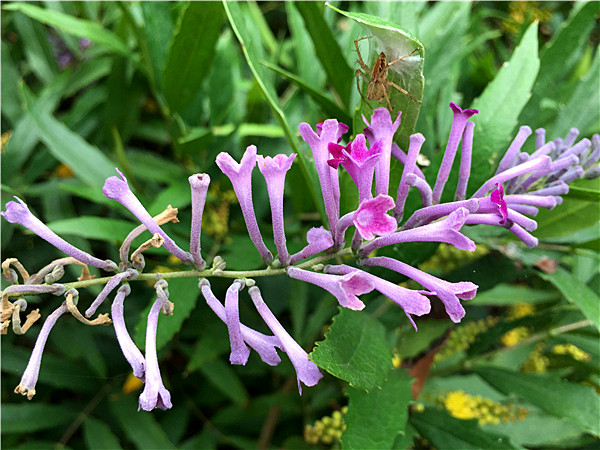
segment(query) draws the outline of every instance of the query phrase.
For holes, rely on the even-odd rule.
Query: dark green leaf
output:
[[[600,200],[600,191],[597,190],[584,188],[576,186],[570,186],[569,189],[568,197],[571,198],[585,200],[598,203]]]
[[[90,448],[118,449],[122,448],[118,437],[114,435],[109,426],[103,422],[92,417],[87,417],[83,424],[83,432],[86,443],[89,449]]]
[[[31,433],[40,430],[44,430],[53,428],[67,424],[73,420],[78,412],[70,407],[25,401],[25,403],[13,404],[3,402],[2,409],[1,434],[16,433]]]
[[[477,305],[489,305],[502,306],[513,305],[517,303],[542,303],[558,299],[557,293],[553,290],[547,290],[535,289],[523,286],[501,283],[486,291],[478,293],[473,303]]]
[[[85,216],[71,218],[55,221],[48,224],[49,228],[56,233],[60,235],[66,235],[79,236],[90,239],[96,239],[110,242],[121,241],[137,226],[135,223],[122,220],[99,217]]]
[[[572,303],[579,307],[582,312],[594,325],[598,329],[600,329],[600,297],[590,288],[570,273],[560,266],[554,273],[547,273],[539,272],[538,275],[558,288],[561,293]]]
[[[220,34],[224,17],[222,5],[218,2],[189,2],[179,18],[171,44],[163,76],[165,98],[172,111],[180,111],[190,104],[197,96],[204,80],[209,72],[215,52],[216,43]]]
[[[600,411],[598,407],[599,401],[598,394],[590,387],[555,379],[547,375],[527,374],[491,367],[477,367],[473,369],[487,382],[492,386],[507,395],[517,395],[545,411],[557,417],[562,418],[581,427],[587,431],[597,436],[600,432]]]
[[[207,379],[213,385],[234,402],[240,405],[248,403],[248,393],[240,379],[233,369],[231,365],[218,358],[216,358],[200,366],[200,370]]]
[[[350,387],[347,393],[349,398],[348,411],[343,419],[347,427],[341,438],[343,449],[391,449],[397,437],[404,434],[408,413],[408,407],[412,400],[411,387],[413,379],[400,370],[392,370],[389,374],[387,379],[381,387],[368,393],[358,389]]]
[[[428,441],[437,448],[460,449],[509,449],[522,448],[511,443],[510,439],[505,437],[483,431],[477,424],[476,420],[462,420],[449,416],[447,413],[428,409],[424,412],[411,416],[410,422],[419,432]]]
[[[65,32],[81,38],[86,38],[93,42],[107,47],[125,56],[129,56],[130,52],[126,45],[115,35],[98,24],[90,21],[76,18],[51,9],[43,9],[29,3],[10,3],[2,8],[6,10],[19,11],[36,20]]]
[[[166,65],[169,51],[169,46],[173,33],[173,25],[171,19],[171,3],[163,1],[140,2],[141,9],[144,15],[144,33],[155,79],[160,87],[162,84],[162,75]]]
[[[382,386],[392,366],[392,356],[385,337],[385,329],[382,324],[365,313],[342,308],[340,312],[333,318],[333,322],[323,341],[318,342],[316,347],[310,355],[310,359],[333,375],[347,381],[356,388],[369,391],[378,387]]]

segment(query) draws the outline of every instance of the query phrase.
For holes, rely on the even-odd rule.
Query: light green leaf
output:
[[[408,406],[412,402],[411,387],[413,379],[400,370],[392,370],[381,388],[368,393],[358,389],[350,387],[347,392],[349,398],[348,411],[343,419],[347,426],[341,438],[343,449],[391,449],[397,437],[404,434],[408,415]]]
[[[121,241],[137,226],[135,223],[122,220],[101,217],[85,216],[80,216],[56,221],[49,223],[48,226],[51,230],[60,235],[80,236],[89,239],[96,239],[110,242]]]
[[[474,101],[471,107],[480,111],[473,119],[475,126],[473,139],[479,164],[474,164],[469,181],[469,191],[474,192],[491,174],[496,161],[502,156],[513,134],[520,113],[526,103],[539,70],[538,45],[538,25],[535,21],[526,31],[510,60],[504,64],[494,79],[485,89],[481,96]]]
[[[333,318],[333,322],[323,341],[317,342],[317,346],[310,355],[310,359],[322,368],[337,377],[347,381],[356,388],[369,391],[375,388],[382,386],[392,366],[392,356],[385,335],[385,329],[382,324],[365,313],[342,308],[340,312]]]
[[[535,289],[523,286],[501,283],[488,290],[477,294],[472,303],[476,305],[487,305],[502,306],[513,305],[517,303],[542,303],[558,299],[557,291],[551,290],[547,290]]]
[[[87,417],[83,423],[83,434],[88,448],[120,449],[122,448],[118,437],[114,435],[109,426],[103,422],[92,417]]]
[[[130,52],[126,45],[115,35],[98,24],[87,20],[77,18],[54,10],[41,8],[29,3],[15,2],[2,7],[4,10],[19,11],[32,18],[47,25],[54,27],[69,34],[82,38],[88,39],[96,44],[103,45],[125,56],[130,56]]]
[[[163,76],[165,98],[172,111],[181,111],[196,98],[204,80],[208,74],[214,57],[216,43],[220,34],[224,17],[222,4],[215,2],[189,2],[179,18],[171,44]]]
[[[149,1],[145,2],[139,2],[144,16],[144,33],[151,65],[154,73],[154,78],[161,87],[162,85],[162,75],[166,65],[169,52],[169,47],[173,32],[173,25],[171,19],[171,3],[162,1]]]
[[[552,274],[540,272],[537,274],[543,279],[553,284],[565,297],[569,301],[579,307],[583,314],[594,324],[596,328],[600,330],[600,297],[589,287],[563,268],[560,267]]]
[[[600,420],[599,397],[592,387],[558,380],[546,375],[526,374],[498,368],[488,367],[475,367],[474,371],[492,386],[507,395],[517,395],[550,414],[568,421],[581,427],[585,430],[597,436],[600,434]]]
[[[78,412],[70,407],[40,403],[26,403],[12,404],[3,402],[2,409],[1,434],[18,433],[32,433],[36,431],[50,429],[70,423],[74,419]]]
[[[586,188],[575,186],[569,186],[569,190],[568,197],[570,198],[586,200],[592,202],[596,202],[596,203],[600,202],[600,191],[593,189]]]
[[[410,424],[414,426],[425,439],[427,439],[435,448],[459,449],[463,450],[470,449],[519,449],[520,447],[513,444],[509,438],[493,433],[488,433],[480,428],[475,420],[461,420],[450,416],[445,412],[428,409],[422,413],[414,414],[410,419]]]

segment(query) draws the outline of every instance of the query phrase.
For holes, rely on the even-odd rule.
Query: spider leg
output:
[[[359,79],[359,75],[363,77],[363,78],[368,84],[369,80],[368,77],[359,69],[358,68],[355,72],[356,79],[357,85],[357,89],[362,98],[365,103],[367,103],[367,99],[364,97],[362,92],[360,88]]]
[[[358,59],[357,61],[363,70],[370,71],[371,69],[367,66],[362,58],[359,48],[358,43],[358,41],[365,39],[371,38],[371,35],[367,37],[361,38],[354,41],[357,53]]]
[[[389,80],[385,80],[385,83],[394,87],[404,94],[406,95],[418,103],[422,103],[423,102],[419,100],[414,97],[407,91],[399,86],[393,82]],[[387,99],[387,94],[386,97]]]
[[[383,92],[384,97],[387,102],[390,112],[391,113],[395,112],[394,111],[388,96],[388,89],[384,89]]]
[[[410,53],[386,64],[387,67],[389,67],[393,64],[402,60],[414,54],[418,49],[415,49]]]

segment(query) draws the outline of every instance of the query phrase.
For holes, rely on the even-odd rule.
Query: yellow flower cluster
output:
[[[591,360],[591,355],[579,348],[572,344],[559,344],[552,347],[552,353],[559,355],[566,355],[571,356],[574,360],[585,362]]]
[[[339,411],[334,411],[331,416],[326,416],[321,419],[316,421],[313,425],[306,425],[304,431],[304,437],[306,442],[310,444],[316,444],[321,443],[330,445],[339,442],[343,433],[346,429],[346,425],[344,422],[344,416],[347,411],[347,405]]]
[[[478,395],[474,396],[460,390],[448,392],[443,401],[444,406],[452,416],[463,420],[472,419],[477,419],[480,425],[506,423],[510,421],[517,421],[522,420],[527,416],[528,410],[518,407],[512,404],[505,405],[487,398]]]
[[[214,239],[218,241],[223,241],[229,233],[228,221],[229,219],[229,208],[231,204],[237,202],[237,198],[233,190],[229,190],[221,191],[219,182],[212,183],[208,193],[210,198],[218,199],[214,202],[207,201],[204,213],[206,217],[202,225],[202,232]]]
[[[529,330],[525,327],[517,327],[507,332],[501,337],[501,341],[504,346],[509,347],[513,346],[530,336]],[[532,314],[536,311],[533,305],[526,303],[517,303],[508,307],[507,320],[515,320]]]
[[[434,356],[434,362],[439,362],[460,351],[466,350],[476,339],[479,334],[486,331],[496,323],[499,319],[489,316],[487,318],[476,321],[466,322],[462,325],[454,328],[449,338],[442,349]]]
[[[420,269],[429,273],[437,272],[440,273],[447,272],[463,266],[489,253],[489,249],[483,245],[478,244],[474,252],[466,252],[462,250],[456,249],[453,245],[441,243],[438,248],[435,254],[426,261],[420,265]]]
[[[539,373],[546,372],[550,362],[549,358],[544,355],[545,343],[542,342],[537,344],[535,348],[529,355],[527,359],[523,364],[521,368],[522,372]]]

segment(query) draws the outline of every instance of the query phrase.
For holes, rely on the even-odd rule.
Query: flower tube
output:
[[[196,269],[201,270],[205,268],[206,264],[201,255],[201,228],[202,218],[206,200],[208,189],[210,182],[210,178],[208,174],[194,174],[188,178],[191,187],[192,209],[192,221],[190,235],[190,250]]]
[[[124,356],[132,368],[133,375],[144,382],[145,368],[145,359],[141,352],[133,341],[126,327],[124,319],[124,299],[131,291],[130,285],[125,284],[119,288],[111,307],[111,315],[118,342]]]
[[[225,303],[225,316],[230,338],[231,349],[230,360],[231,364],[245,365],[250,354],[250,350],[243,340],[239,315],[239,291],[243,288],[244,284],[241,280],[237,280],[227,289]]]

